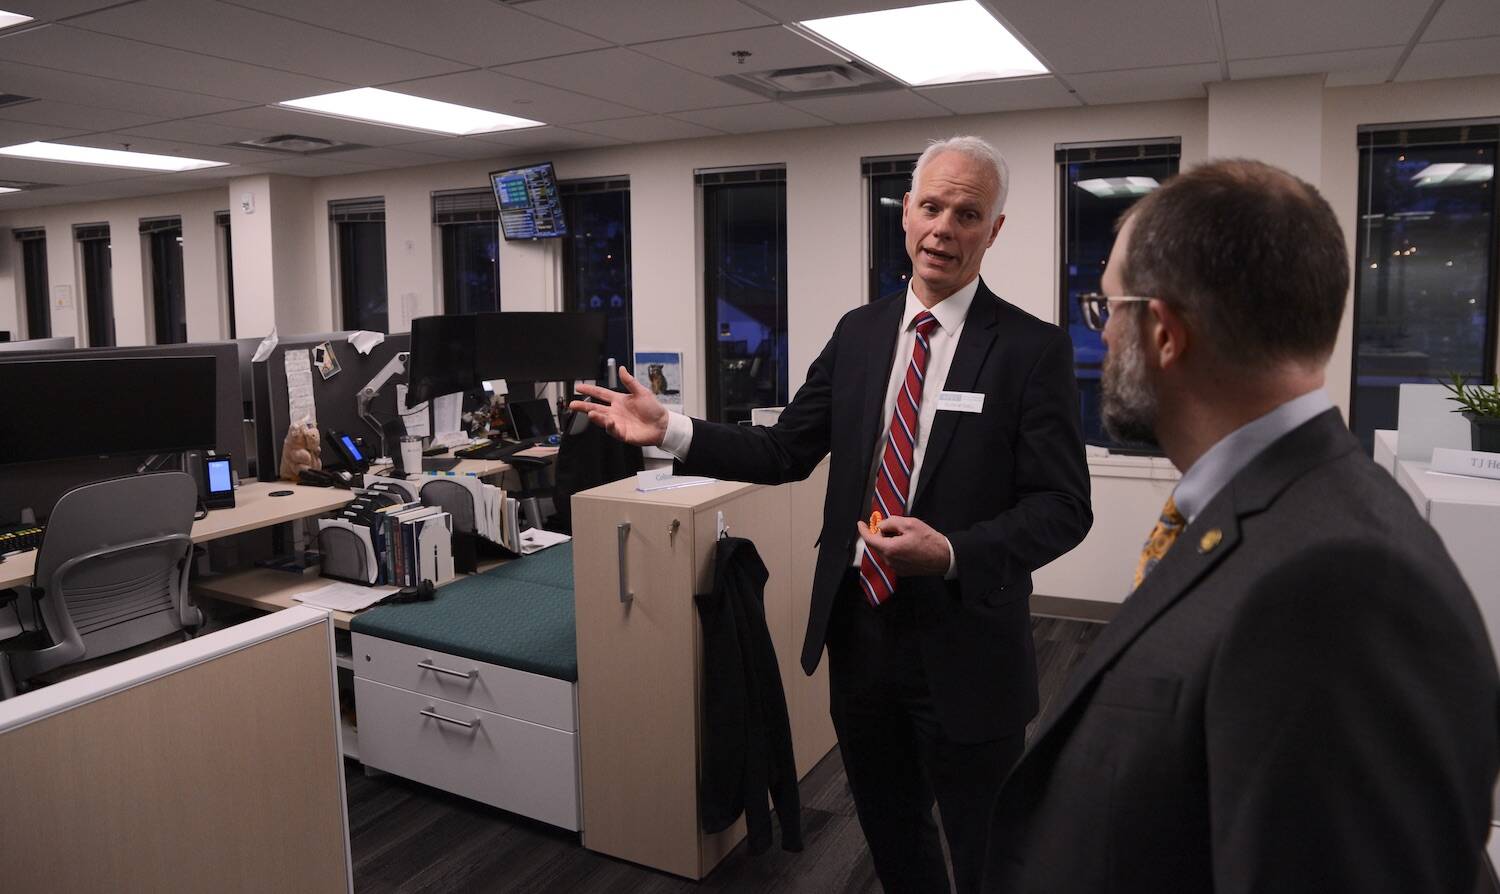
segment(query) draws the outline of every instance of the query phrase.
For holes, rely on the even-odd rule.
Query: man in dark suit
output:
[[[985,888],[1008,894],[1031,892],[1471,892],[1479,870],[1497,764],[1498,675],[1476,605],[1438,538],[1390,477],[1363,454],[1322,390],[1349,283],[1345,242],[1333,212],[1313,187],[1276,168],[1248,160],[1206,164],[1165,184],[1132,209],[1116,241],[1102,282],[1107,296],[1085,296],[1085,316],[1106,335],[1103,418],[1118,437],[1158,443],[1183,475],[1143,553],[1134,591],[1070,679],[1000,795]]]
[[[936,798],[960,891],[977,891],[995,794],[1023,745],[1024,726],[1037,710],[1036,674],[1028,607],[1032,571],[1077,545],[1092,522],[1068,336],[994,296],[978,278],[980,260],[1004,222],[1005,165],[993,148],[974,137],[959,137],[931,146],[919,160],[903,205],[903,223],[914,270],[909,291],[846,313],[776,426],[728,426],[667,414],[641,384],[622,373],[629,395],[585,388],[598,404],[573,404],[619,438],[669,449],[687,472],[768,484],[801,480],[828,454],[831,467],[802,666],[810,675],[829,649],[831,710],[858,815],[886,891],[925,893],[950,889],[932,808]],[[875,531],[865,523],[874,508],[885,518]]]

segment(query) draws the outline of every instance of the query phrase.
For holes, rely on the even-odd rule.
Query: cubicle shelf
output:
[[[358,734],[357,727],[341,716],[339,734],[341,751],[344,757],[359,762],[360,754],[358,744]]]

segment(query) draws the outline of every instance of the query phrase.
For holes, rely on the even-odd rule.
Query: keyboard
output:
[[[37,524],[12,524],[0,527],[0,556],[9,553],[39,548],[45,526]]]
[[[529,439],[511,444],[493,444],[481,447],[463,449],[456,451],[454,455],[472,459],[495,460],[506,460],[518,453],[536,446],[542,442],[537,439]]]

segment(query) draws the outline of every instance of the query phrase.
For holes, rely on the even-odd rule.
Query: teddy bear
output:
[[[321,470],[321,449],[320,436],[315,423],[305,419],[289,426],[283,448],[280,475],[283,480],[295,482],[299,480],[299,473],[307,469]]]

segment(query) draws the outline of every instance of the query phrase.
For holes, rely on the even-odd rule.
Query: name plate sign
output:
[[[1464,450],[1438,447],[1434,448],[1431,469],[1439,472],[1500,480],[1500,453]]]

